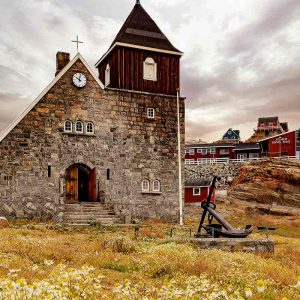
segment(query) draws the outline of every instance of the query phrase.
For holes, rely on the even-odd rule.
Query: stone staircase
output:
[[[66,204],[65,207],[64,215],[63,219],[63,223],[67,225],[80,226],[87,226],[93,223],[98,223],[102,225],[106,225],[121,224],[121,218],[117,216],[113,210],[108,206],[104,204],[100,203],[87,203],[81,202],[83,203],[70,204]]]

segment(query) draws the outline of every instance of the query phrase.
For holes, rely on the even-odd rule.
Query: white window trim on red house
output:
[[[201,194],[201,187],[193,187],[193,196],[200,196]],[[199,190],[199,193],[194,192],[197,190]]]

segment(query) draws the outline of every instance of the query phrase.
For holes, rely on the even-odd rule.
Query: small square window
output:
[[[207,155],[207,149],[203,149],[202,152],[203,155]]]
[[[195,149],[189,149],[189,155],[194,155],[195,153]]]
[[[202,149],[197,149],[197,153],[200,154],[202,153]]]
[[[153,119],[155,118],[155,109],[153,108],[148,108],[147,111],[147,117]]]
[[[210,154],[215,154],[216,152],[215,148],[211,148],[213,149],[210,149]]]
[[[201,194],[201,188],[193,188],[193,196],[200,196]]]

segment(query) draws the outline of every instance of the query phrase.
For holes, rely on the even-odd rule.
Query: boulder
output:
[[[9,223],[7,219],[4,217],[0,217],[0,228],[5,228],[9,227]]]

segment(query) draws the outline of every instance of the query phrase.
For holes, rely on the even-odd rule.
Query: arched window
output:
[[[92,122],[88,122],[86,125],[86,134],[94,134],[94,124]]]
[[[78,133],[83,133],[83,123],[81,121],[77,121],[75,124],[75,132]]]
[[[107,64],[105,72],[105,86],[111,85],[110,84],[110,68],[109,64]]]
[[[71,121],[67,120],[66,122],[65,120],[64,127],[64,132],[72,132],[72,129],[73,125]]]
[[[155,180],[153,183],[153,191],[156,192],[160,192],[161,190],[161,185],[159,180]]]
[[[148,180],[143,180],[142,183],[142,192],[149,192],[150,190],[150,184]]]
[[[144,61],[143,78],[146,80],[156,81],[157,79],[157,65],[153,59],[149,57]]]

